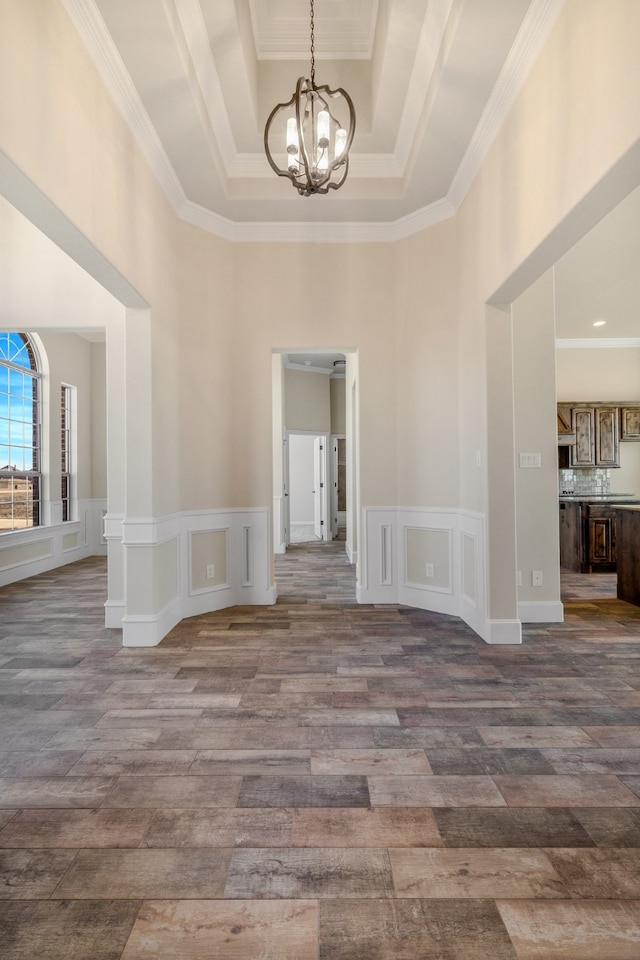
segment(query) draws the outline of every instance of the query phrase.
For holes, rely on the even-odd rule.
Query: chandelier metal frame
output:
[[[349,167],[349,152],[354,136],[356,121],[355,109],[351,98],[343,88],[331,89],[326,85],[315,85],[315,43],[314,0],[310,0],[310,45],[311,63],[310,78],[299,77],[295,91],[290,100],[276,105],[268,117],[264,132],[264,146],[267,159],[276,174],[289,179],[301,195],[325,194],[342,186],[347,176]],[[286,152],[285,165],[277,162],[273,154],[282,156]],[[271,150],[270,139],[272,144],[276,143],[279,149]]]

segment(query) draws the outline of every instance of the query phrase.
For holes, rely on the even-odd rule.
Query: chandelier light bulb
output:
[[[330,118],[329,113],[325,110],[323,110],[318,113],[317,122],[317,130],[318,146],[323,149],[327,148],[329,145],[330,127]]]
[[[287,122],[287,153],[295,155],[299,150],[299,141],[296,121],[295,117],[290,117]]]

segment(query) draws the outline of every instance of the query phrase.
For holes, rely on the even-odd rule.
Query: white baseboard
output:
[[[489,644],[500,645],[518,645],[522,643],[522,635],[521,622],[518,620],[487,620],[486,627],[482,635],[483,639]]]
[[[452,594],[410,587],[406,585],[400,585],[398,592],[398,603],[438,613],[454,616],[460,615],[458,598]]]
[[[122,621],[126,612],[126,605],[122,602],[108,601],[104,604],[105,612],[105,627],[109,629],[122,629]]]
[[[122,620],[123,636],[123,647],[148,647],[157,646],[168,633],[183,619],[181,604],[177,599],[163,611],[156,615],[145,616],[141,615],[125,615]]]
[[[518,604],[518,615],[522,623],[560,623],[564,621],[564,607],[561,601],[520,601]]]

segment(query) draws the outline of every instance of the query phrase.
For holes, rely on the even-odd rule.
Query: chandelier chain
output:
[[[315,50],[314,14],[314,0],[310,0],[310,39],[311,61],[311,74],[310,76],[312,89],[315,86],[315,60],[314,56]]]

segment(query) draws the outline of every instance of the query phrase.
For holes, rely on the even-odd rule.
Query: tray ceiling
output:
[[[292,237],[314,227],[328,239],[391,239],[451,215],[459,204],[564,0],[315,0],[316,82],[345,87],[356,104],[357,126],[346,185],[326,196],[299,197],[288,182],[274,175],[264,155],[263,132],[266,118],[275,104],[290,99],[298,76],[309,76],[309,0],[64,0],[67,10],[179,214],[231,239]]]

